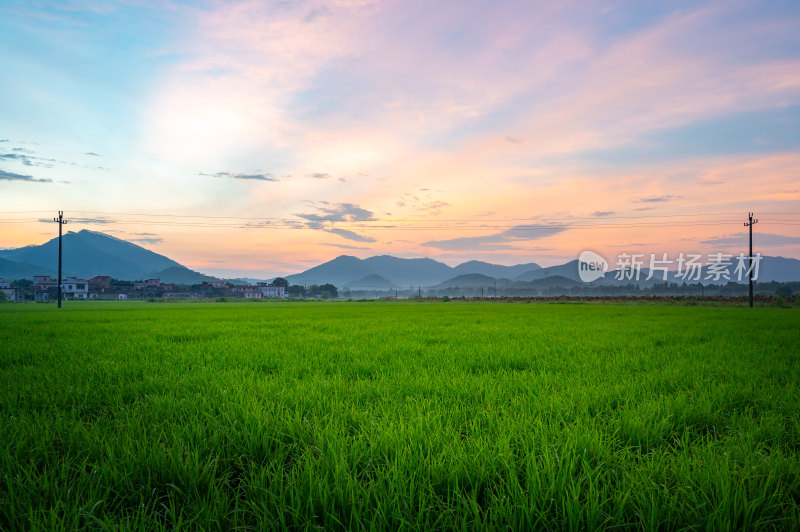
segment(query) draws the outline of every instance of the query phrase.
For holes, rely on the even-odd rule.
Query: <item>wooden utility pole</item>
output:
[[[58,293],[57,298],[58,304],[58,308],[61,308],[62,302],[62,292],[61,288],[62,276],[62,227],[68,222],[63,219],[63,211],[58,211],[58,217],[53,220],[59,224],[58,258]]]
[[[753,274],[753,263],[752,265],[753,255],[752,235],[753,233],[752,226],[759,221],[753,217],[753,213],[752,212],[748,214],[749,221],[743,224],[744,226],[749,227],[749,254],[748,258],[749,272],[749,305],[752,309],[754,305],[753,282],[754,281]]]

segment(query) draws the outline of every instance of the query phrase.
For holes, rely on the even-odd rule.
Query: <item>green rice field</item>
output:
[[[800,529],[800,308],[758,308],[628,304],[541,304],[452,302],[214,303],[67,303],[59,312],[54,305],[0,305],[0,529],[5,530],[228,530],[317,529],[490,530],[590,529],[661,530]]]

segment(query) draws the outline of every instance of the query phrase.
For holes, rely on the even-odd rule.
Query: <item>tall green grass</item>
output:
[[[800,313],[799,309],[448,303],[212,304],[68,304],[60,311],[47,305],[0,306],[0,529],[411,529],[743,529],[800,527]]]

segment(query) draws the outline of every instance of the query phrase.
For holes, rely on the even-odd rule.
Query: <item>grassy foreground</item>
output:
[[[800,523],[800,309],[453,303],[91,304],[0,306],[0,529],[271,529],[275,528],[382,529],[589,529],[615,526],[625,529],[798,529]]]

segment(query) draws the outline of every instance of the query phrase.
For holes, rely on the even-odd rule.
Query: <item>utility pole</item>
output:
[[[758,220],[753,218],[753,214],[752,212],[748,214],[749,221],[743,224],[744,226],[749,227],[749,256],[748,260],[749,270],[749,305],[752,309],[754,305],[753,284],[753,267],[752,260],[753,256],[752,233],[752,226],[758,222]]]
[[[58,211],[58,217],[53,220],[59,224],[59,233],[58,256],[58,308],[61,308],[62,302],[62,292],[61,288],[62,276],[62,227],[68,222],[63,219],[63,211]]]

